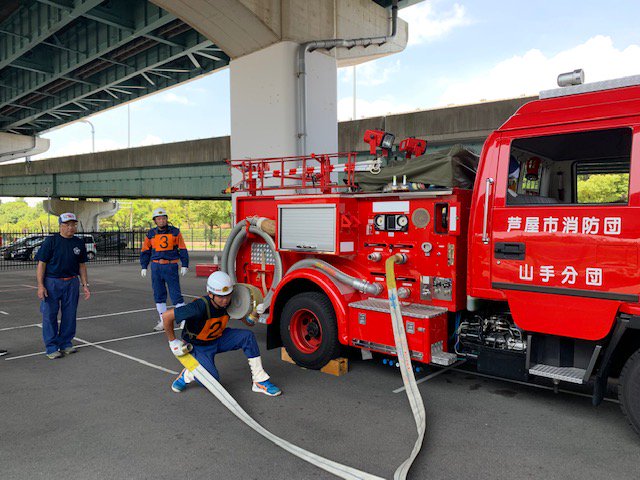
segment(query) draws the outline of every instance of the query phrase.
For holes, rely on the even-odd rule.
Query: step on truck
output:
[[[414,362],[446,366],[462,360],[482,374],[525,382],[582,385],[596,405],[602,401],[609,385],[616,385],[621,407],[636,432],[640,432],[640,76],[573,86],[541,92],[539,99],[526,104],[488,137],[476,164],[461,149],[449,155],[424,154],[425,140],[405,139],[394,153],[393,134],[369,130],[365,136],[373,153],[404,158],[383,167],[380,160],[357,162],[354,153],[233,161],[236,223],[221,265],[239,280],[263,290],[264,298],[254,313],[257,320],[267,325],[267,348],[284,346],[292,359],[303,367],[319,369],[337,355],[342,347],[354,347],[393,356],[395,351],[386,286],[385,259],[400,253],[404,262],[395,266],[395,276],[410,353]],[[361,188],[390,169],[399,173],[380,190]],[[435,180],[427,181],[414,169],[419,165],[435,168]],[[459,172],[474,173],[471,182],[456,181]],[[441,170],[442,157],[448,157],[448,169]]]

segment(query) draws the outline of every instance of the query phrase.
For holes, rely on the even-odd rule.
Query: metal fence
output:
[[[75,235],[84,239],[89,262],[96,264],[105,264],[135,262],[139,260],[140,253],[147,231],[120,231],[80,232]],[[0,271],[33,268],[36,264],[35,257],[40,247],[49,233],[45,232],[18,232],[0,231]],[[181,230],[187,249],[193,251],[213,251],[222,250],[230,229],[219,227]]]

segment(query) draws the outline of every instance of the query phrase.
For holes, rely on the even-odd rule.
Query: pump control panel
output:
[[[374,227],[377,231],[398,232],[406,232],[408,229],[409,220],[406,214],[379,214],[374,217]]]

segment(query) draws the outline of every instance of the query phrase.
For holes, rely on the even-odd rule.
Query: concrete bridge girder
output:
[[[155,4],[183,20],[221,48],[233,60],[255,52],[280,42],[287,41],[301,44],[309,41],[339,38],[347,39],[387,35],[389,11],[370,0],[225,0],[150,0]],[[356,64],[402,51],[407,44],[408,24],[399,19],[397,36],[383,46],[357,47],[348,50],[344,49],[329,53],[335,56],[340,67]]]

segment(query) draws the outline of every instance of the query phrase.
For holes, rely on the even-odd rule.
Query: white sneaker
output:
[[[161,320],[159,320],[157,324],[154,326],[153,331],[160,332],[158,331],[163,331],[164,329],[163,321]]]

